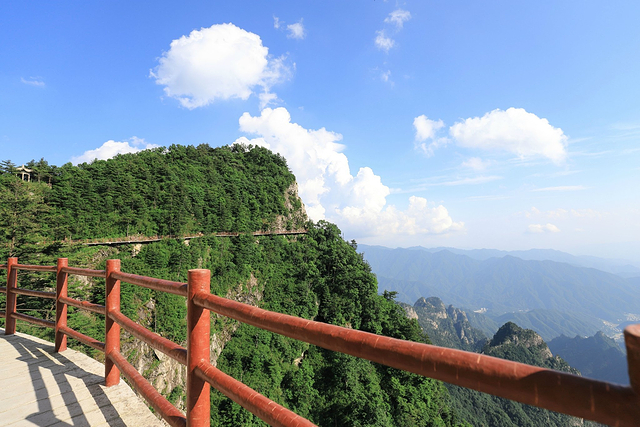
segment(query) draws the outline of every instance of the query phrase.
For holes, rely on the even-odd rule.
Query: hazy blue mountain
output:
[[[640,266],[636,265],[628,260],[603,258],[591,256],[576,256],[564,252],[551,249],[532,249],[524,251],[505,251],[493,249],[476,249],[468,250],[446,247],[426,248],[419,246],[407,248],[408,249],[434,253],[446,250],[452,253],[469,256],[470,258],[482,261],[492,258],[501,258],[507,256],[513,256],[525,260],[536,260],[541,261],[546,260],[567,263],[576,266],[596,269],[625,277],[640,277]]]
[[[629,380],[626,357],[616,342],[600,331],[593,336],[586,338],[578,336],[571,338],[563,335],[555,338],[549,342],[549,347],[553,353],[562,357],[572,366],[580,370],[584,376],[606,381],[624,384],[628,384]]]
[[[481,330],[485,335],[489,336],[493,336],[497,331],[501,325],[493,319],[488,316],[484,314],[479,312],[475,312],[471,310],[463,309],[465,311],[468,320],[472,327]]]
[[[640,314],[640,280],[624,278],[592,268],[577,267],[566,263],[526,260],[510,256],[480,260],[445,250],[434,252],[417,248],[399,249],[360,245],[359,249],[378,277],[379,290],[398,291],[398,300],[410,303],[425,295],[437,295],[446,303],[476,311],[482,311],[499,323],[505,320],[517,320],[541,332],[548,339],[563,333],[573,335],[591,335],[604,326],[600,319],[617,324],[624,322],[629,314]],[[497,318],[507,313],[517,313],[502,319]]]
[[[534,309],[527,312],[506,313],[492,319],[498,324],[503,324],[510,321],[515,323],[525,328],[535,330],[541,337],[547,341],[562,335],[574,336],[572,335],[588,336],[595,333],[602,328],[602,322],[592,317],[584,315],[559,311],[559,310]]]

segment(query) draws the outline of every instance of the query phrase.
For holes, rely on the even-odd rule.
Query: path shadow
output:
[[[61,353],[54,352],[54,345],[34,341],[16,334],[7,336],[4,335],[4,329],[0,327],[0,337],[16,349],[19,355],[15,360],[26,363],[31,380],[31,384],[34,388],[38,406],[38,411],[24,417],[30,424],[43,427],[52,425],[80,427],[92,427],[83,412],[83,408],[78,402],[78,398],[69,381],[69,377],[74,377],[79,379],[83,382],[90,394],[91,405],[99,409],[107,422],[106,425],[113,427],[127,427],[113,406],[110,399],[99,385],[104,383],[104,377],[86,371]],[[54,414],[50,395],[42,373],[45,370],[49,370],[58,387],[63,401],[72,419],[67,421],[60,420]],[[87,407],[87,402],[83,401],[83,406]],[[1,420],[0,425],[4,425]]]

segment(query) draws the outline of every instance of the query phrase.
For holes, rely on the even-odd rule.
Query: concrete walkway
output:
[[[69,349],[61,353],[55,353],[52,343],[24,334],[4,335],[4,329],[0,328],[0,426],[80,426],[84,427],[103,426],[161,426],[166,425],[152,414],[146,405],[122,379],[116,387],[104,388],[104,365],[79,352]]]

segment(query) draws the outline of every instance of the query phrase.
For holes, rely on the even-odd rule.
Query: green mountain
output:
[[[629,384],[629,378],[626,357],[616,342],[600,331],[593,336],[585,338],[578,336],[570,338],[563,335],[550,341],[549,346],[553,353],[559,355],[573,366],[580,370],[584,376],[605,381],[623,384]]]
[[[593,423],[576,418],[482,393],[451,385],[447,385],[454,402],[454,406],[462,418],[476,426],[573,426]],[[579,374],[578,370],[574,369],[558,356],[553,356],[543,339],[532,330],[523,329],[510,322],[502,326],[493,337],[482,349],[482,353],[492,356],[571,373]]]
[[[70,265],[102,269],[109,258],[121,259],[122,271],[184,282],[191,267],[212,270],[211,293],[276,311],[402,339],[429,342],[416,321],[408,319],[391,294],[377,295],[377,280],[353,243],[345,243],[337,226],[326,222],[308,223],[296,191],[295,181],[283,158],[262,148],[238,146],[215,148],[203,145],[196,147],[171,146],[77,166],[50,167],[44,160],[32,163],[39,179],[29,183],[18,180],[9,170],[0,173],[0,258],[17,254],[21,263],[53,265],[57,257],[68,257]],[[214,315],[212,319],[212,360],[221,370],[319,425],[451,426],[460,424],[443,383],[319,348]],[[184,298],[123,283],[121,293],[122,312],[141,325],[184,346],[186,339],[186,310]],[[184,407],[184,368],[123,332],[122,351],[132,364],[174,403]],[[264,422],[217,392],[212,392],[212,426],[262,426]],[[186,241],[178,237],[144,245],[85,246],[60,239],[165,234],[179,235],[202,232],[205,236]],[[68,326],[103,341],[104,317],[69,307]],[[69,295],[103,305],[104,301],[104,280],[70,277]],[[216,231],[276,230],[304,226],[309,233],[299,236],[256,236],[245,234],[230,238],[207,235]],[[55,312],[50,300],[20,297],[19,312],[51,319]],[[19,272],[19,287],[52,291],[51,274]],[[19,322],[19,330],[53,340],[52,332]],[[71,341],[71,345],[101,359],[104,355]]]

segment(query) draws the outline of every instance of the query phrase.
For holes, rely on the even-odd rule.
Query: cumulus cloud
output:
[[[258,117],[245,112],[239,120],[240,130],[256,137],[252,139],[244,137],[237,139],[235,143],[252,144],[266,147],[284,156],[296,177],[299,187],[299,193],[305,204],[309,216],[314,220],[329,219],[361,237],[391,232],[410,234],[423,233],[439,233],[462,229],[464,224],[460,222],[454,222],[444,206],[436,206],[419,197],[410,197],[408,208],[403,211],[387,203],[386,199],[390,192],[389,188],[383,184],[381,178],[368,167],[361,167],[355,176],[351,174],[347,157],[343,152],[342,135],[324,129],[307,129],[292,121],[289,112],[284,108],[265,108]]]
[[[389,14],[389,16],[383,21],[386,23],[390,23],[395,25],[397,29],[402,29],[404,22],[408,21],[411,17],[410,12],[402,9],[397,9]]]
[[[264,93],[270,93],[271,86],[290,77],[291,71],[285,63],[285,57],[272,58],[259,36],[229,23],[214,25],[210,27],[192,31],[188,36],[183,36],[171,42],[169,50],[162,55],[156,68],[150,72],[151,77],[155,78],[156,84],[163,85],[165,94],[178,100],[185,107],[190,109],[205,106],[219,99],[239,98],[245,100],[258,88]]]
[[[107,160],[119,154],[135,153],[145,149],[157,148],[158,145],[146,143],[142,138],[133,137],[128,141],[118,142],[113,140],[109,140],[96,149],[85,151],[82,155],[73,157],[69,160],[75,165],[86,162],[89,163],[95,160]]]
[[[21,82],[28,85],[38,87],[45,87],[45,83],[42,78],[38,77],[31,77],[27,79],[21,77]]]
[[[374,40],[375,44],[378,49],[382,50],[386,53],[395,45],[395,41],[386,35],[384,30],[380,30],[376,32],[376,36]]]
[[[560,229],[556,226],[550,223],[546,223],[548,224],[532,224],[528,226],[528,232],[536,234],[545,233],[549,232],[550,233],[555,233],[560,232]]]
[[[510,108],[505,111],[497,109],[487,113],[482,117],[469,118],[461,122],[455,123],[450,129],[450,133],[458,145],[465,147],[485,150],[510,152],[522,158],[537,156],[543,156],[558,164],[564,162],[567,156],[566,146],[567,138],[562,129],[551,126],[547,119],[541,118],[521,108]]]
[[[305,38],[306,34],[305,28],[303,24],[303,19],[301,18],[299,22],[289,25],[287,25],[288,34],[287,35],[288,38],[299,39],[301,39],[300,40]]]
[[[446,138],[442,137],[436,137],[437,132],[444,127],[444,122],[441,120],[436,121],[428,119],[424,114],[415,118],[413,122],[413,125],[415,129],[415,146],[422,151],[428,156],[432,156],[434,154],[434,150],[446,144],[450,141]]]

